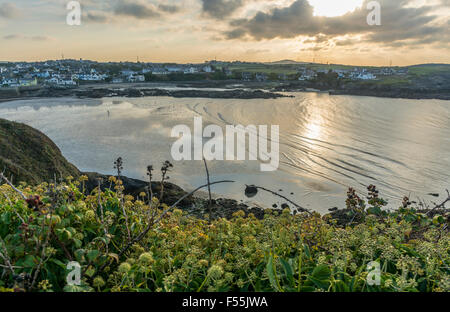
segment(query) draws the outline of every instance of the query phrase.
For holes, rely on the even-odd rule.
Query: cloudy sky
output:
[[[218,60],[271,61],[286,59],[361,65],[388,65],[391,60],[394,65],[404,65],[435,62],[450,63],[450,0],[379,0],[381,7],[381,26],[370,26],[367,22],[369,0],[108,0],[78,0],[82,8],[81,26],[69,26],[66,22],[68,0],[0,0],[0,61],[60,59],[62,54],[67,58],[79,58],[103,61],[135,61],[138,56],[141,61],[168,62],[200,62],[217,58]]]

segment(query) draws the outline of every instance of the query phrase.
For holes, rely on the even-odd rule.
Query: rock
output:
[[[246,197],[251,198],[255,197],[257,195],[258,191],[257,187],[256,187],[252,185],[250,186],[246,186],[245,193]]]
[[[136,198],[143,192],[147,194],[148,188],[148,182],[121,176],[124,188],[124,194],[131,195]],[[164,194],[162,201],[168,205],[172,205],[178,201],[181,198],[187,194],[183,189],[176,185],[165,181],[164,186]],[[88,176],[88,180],[86,183],[86,189],[90,192],[99,185],[97,181],[100,177],[102,180],[101,188],[104,190],[111,187],[109,180],[108,180],[110,176],[103,175],[98,173],[82,173]],[[180,202],[177,208],[185,208],[190,207],[194,204],[195,200],[194,196],[190,196]],[[152,189],[154,197],[159,198],[161,190],[161,182],[152,182]]]

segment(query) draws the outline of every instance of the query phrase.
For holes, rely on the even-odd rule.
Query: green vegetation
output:
[[[434,74],[445,73],[443,74],[449,73],[450,69],[450,65],[446,64],[424,64],[426,65],[413,66],[409,67],[409,74],[420,76],[432,75]]]
[[[65,181],[30,186],[24,183],[16,188],[8,180],[0,189],[0,290],[7,291],[211,291],[333,291],[416,291],[427,292],[450,291],[450,236],[448,232],[448,215],[436,214],[437,208],[427,214],[412,207],[407,197],[399,211],[388,213],[383,208],[386,202],[379,197],[375,186],[368,187],[368,201],[363,201],[351,188],[348,193],[347,210],[342,212],[345,218],[336,218],[337,213],[322,217],[317,213],[291,215],[289,208],[279,213],[268,209],[261,220],[240,210],[230,219],[197,218],[164,203],[150,190],[135,197],[123,195],[123,185],[119,178],[109,177],[110,188],[104,190],[96,189],[85,195],[86,176],[78,179],[69,178]],[[67,263],[77,261],[82,267],[82,283],[79,287],[66,285]],[[379,286],[367,282],[367,266],[372,260],[380,263],[381,281]],[[161,170],[164,178],[172,166],[166,162]],[[115,164],[119,176],[123,165],[119,161]],[[148,173],[151,181],[153,167],[148,167]]]

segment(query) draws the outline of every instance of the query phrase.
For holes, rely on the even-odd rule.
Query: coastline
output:
[[[273,99],[290,96],[282,93],[287,92],[307,92],[326,93],[331,96],[338,95],[365,96],[385,98],[408,99],[427,99],[450,100],[450,90],[439,90],[417,89],[409,87],[402,87],[386,86],[374,88],[373,87],[353,86],[349,88],[333,89],[320,86],[310,86],[299,83],[279,83],[257,82],[227,81],[190,81],[188,82],[149,83],[111,84],[90,84],[73,87],[53,87],[43,86],[31,88],[0,89],[0,103],[11,101],[44,98],[54,98],[63,97],[86,98],[125,97],[140,97],[163,96],[178,98],[200,98],[223,99]]]

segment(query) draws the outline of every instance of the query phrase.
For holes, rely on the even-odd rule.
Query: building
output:
[[[305,81],[310,80],[316,77],[317,75],[318,74],[314,71],[309,69],[304,69],[301,73],[300,71],[300,75],[298,79],[300,81]]]
[[[112,83],[119,84],[117,83],[122,83],[124,82],[123,78],[116,77],[112,79]]]
[[[193,74],[198,73],[198,69],[192,66],[188,67],[184,69],[184,74]]]
[[[168,75],[169,73],[166,69],[162,68],[154,68],[152,71],[152,75]]]
[[[18,82],[20,86],[36,86],[37,84],[37,79],[35,78],[31,79],[18,79],[20,80]]]
[[[253,78],[253,74],[248,72],[243,72],[242,75],[242,80],[245,81],[251,81]]]
[[[268,78],[266,74],[262,73],[256,73],[255,78],[258,82],[263,82],[267,81]]]
[[[203,72],[208,73],[213,73],[214,71],[212,67],[213,66],[207,65],[203,67],[202,70]]]
[[[143,75],[132,75],[127,78],[128,82],[145,82],[145,76]]]

